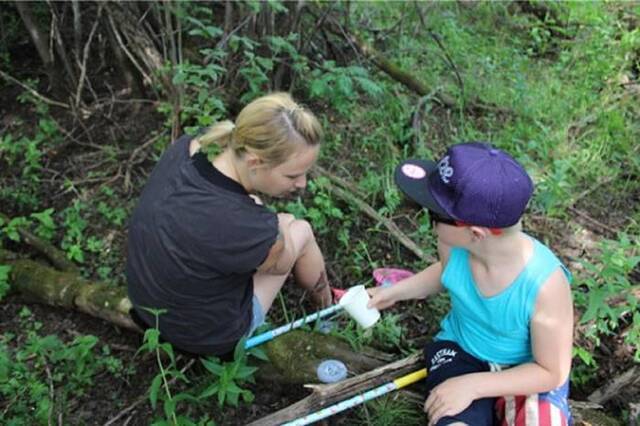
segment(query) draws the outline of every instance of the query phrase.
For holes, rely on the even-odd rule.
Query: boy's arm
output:
[[[438,249],[440,260],[422,271],[387,288],[372,288],[368,290],[372,297],[367,306],[379,309],[384,309],[389,307],[399,301],[411,299],[422,299],[442,291],[441,276],[449,256],[450,247],[439,242]]]
[[[449,379],[434,389],[425,404],[425,409],[433,417],[437,419],[443,416],[455,414],[463,410],[475,399],[511,395],[529,395],[549,391],[563,384],[567,379],[570,372],[573,336],[573,307],[570,287],[563,272],[559,268],[540,289],[531,323],[531,337],[534,362],[524,364],[498,372],[474,373]]]

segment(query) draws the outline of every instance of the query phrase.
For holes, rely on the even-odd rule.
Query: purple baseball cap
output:
[[[413,159],[404,161],[395,169],[395,182],[404,193],[419,204],[440,216],[469,224],[494,228],[505,228],[516,224],[523,214],[533,192],[533,182],[523,167],[507,153],[483,142],[460,143],[449,147],[444,157],[437,163],[432,161]]]

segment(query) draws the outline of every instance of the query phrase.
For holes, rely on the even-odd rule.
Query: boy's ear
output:
[[[484,227],[476,226],[470,226],[469,228],[472,233],[473,237],[474,240],[478,240],[478,241],[482,240],[487,237],[490,233],[489,229]]]

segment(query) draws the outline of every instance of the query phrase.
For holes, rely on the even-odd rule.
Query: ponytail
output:
[[[205,147],[209,145],[214,144],[222,148],[229,147],[232,143],[233,130],[235,129],[235,124],[229,120],[223,120],[225,121],[218,122],[208,128],[206,132],[196,138],[201,147]]]
[[[242,155],[247,152],[253,153],[266,163],[272,166],[285,162],[300,144],[311,146],[320,144],[322,136],[322,129],[316,117],[309,111],[295,102],[288,93],[276,92],[256,99],[242,109],[236,119],[236,124],[229,120],[220,121],[213,125],[202,135],[195,139],[203,148],[214,144],[223,149],[230,149],[237,155]]]

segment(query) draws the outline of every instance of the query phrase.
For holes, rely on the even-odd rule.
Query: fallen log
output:
[[[125,287],[108,285],[104,283],[86,280],[77,274],[58,270],[29,259],[17,259],[15,254],[9,251],[0,250],[0,262],[12,266],[9,278],[10,291],[20,293],[26,301],[58,307],[76,310],[107,321],[126,329],[141,333],[142,331],[133,321],[129,314],[132,305],[127,296]],[[270,362],[261,366],[259,375],[266,379],[288,384],[302,384],[318,381],[316,373],[317,366],[323,359],[336,358],[344,362],[350,372],[357,374],[376,368],[391,361],[392,355],[369,348],[365,348],[357,352],[353,351],[348,343],[336,337],[300,330],[295,330],[278,337],[262,346],[269,358]]]
[[[401,360],[375,369],[368,372],[334,384],[314,385],[306,385],[313,390],[311,395],[292,405],[265,417],[258,419],[247,426],[266,426],[277,425],[297,418],[358,394],[376,386],[380,385],[409,372],[423,367],[422,354],[415,354]]]

